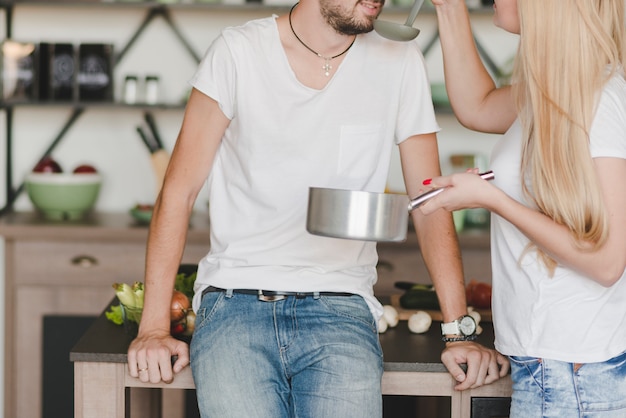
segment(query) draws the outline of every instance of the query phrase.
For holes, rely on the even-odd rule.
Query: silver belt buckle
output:
[[[286,299],[287,295],[265,295],[262,290],[258,290],[258,299],[259,301],[270,302],[280,301]]]

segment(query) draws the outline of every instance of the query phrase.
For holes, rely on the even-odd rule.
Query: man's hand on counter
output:
[[[442,362],[450,373],[458,383],[454,388],[459,391],[471,388],[476,388],[491,383],[508,374],[509,370],[509,362],[507,358],[496,351],[483,346],[475,342],[463,341],[448,343],[441,356]]]
[[[169,333],[162,335],[156,335],[140,336],[133,340],[128,350],[128,364],[130,376],[137,377],[143,382],[158,383],[162,381],[168,383],[172,382],[174,378],[174,374],[179,372],[189,365],[190,360],[189,353],[189,345],[185,342],[172,337]]]

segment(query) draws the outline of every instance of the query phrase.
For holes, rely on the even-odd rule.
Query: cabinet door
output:
[[[112,290],[110,286],[60,286],[56,287],[36,286],[24,286],[17,289],[15,293],[15,302],[16,310],[14,320],[15,335],[13,340],[7,343],[13,346],[14,358],[8,365],[8,372],[13,378],[12,386],[15,393],[12,399],[15,403],[15,417],[31,417],[35,418],[41,416],[42,400],[42,374],[43,320],[44,316],[57,314],[70,315],[99,315],[112,298]]]

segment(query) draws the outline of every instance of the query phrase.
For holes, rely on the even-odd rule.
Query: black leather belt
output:
[[[232,293],[251,295],[256,295],[260,301],[271,302],[283,300],[290,296],[294,296],[299,299],[308,297],[331,296],[353,296],[353,293],[341,292],[295,292],[273,291],[265,290],[243,289],[231,289]],[[203,291],[202,296],[210,292],[227,292],[230,290],[215,287],[213,286],[209,286]]]

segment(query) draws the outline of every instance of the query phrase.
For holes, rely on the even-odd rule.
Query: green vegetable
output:
[[[135,294],[131,286],[125,283],[114,283],[113,287],[115,290],[116,295],[120,301],[124,305],[132,308],[136,307],[136,299]]]
[[[143,308],[144,298],[144,285],[140,282],[135,282],[132,286],[125,283],[117,283],[113,284],[117,298],[119,299],[121,306],[119,307],[120,311],[120,317],[123,319],[125,313],[126,319],[133,322],[139,323],[140,321]]]
[[[139,309],[143,309],[144,301],[144,284],[141,282],[137,281],[133,284],[132,288],[135,298],[135,306]]]
[[[122,325],[123,323],[123,315],[121,309],[122,308],[118,305],[114,306],[111,306],[109,310],[104,313],[108,320],[109,320],[117,325]]]
[[[399,301],[402,308],[409,309],[415,309],[436,310],[440,310],[439,302],[433,285],[416,284],[402,295],[401,294]]]
[[[190,299],[192,299],[194,294],[194,290],[193,289],[197,274],[196,272],[188,275],[184,273],[177,274],[175,282],[175,289],[183,293]]]
[[[114,283],[113,285],[116,295],[119,300],[126,308],[127,319],[134,322],[139,323],[143,307],[145,286],[142,282],[136,281],[132,286],[126,283]],[[181,292],[191,300],[194,293],[193,289],[196,278],[196,273],[189,274],[181,273],[176,275],[175,285],[175,289]],[[111,321],[119,325],[123,324],[123,315],[121,306],[112,306],[109,310],[105,312],[106,317]]]
[[[142,313],[142,309],[138,308],[129,308],[124,306],[123,308],[122,306],[123,313],[126,317],[126,320],[132,322],[139,324],[141,319]]]

